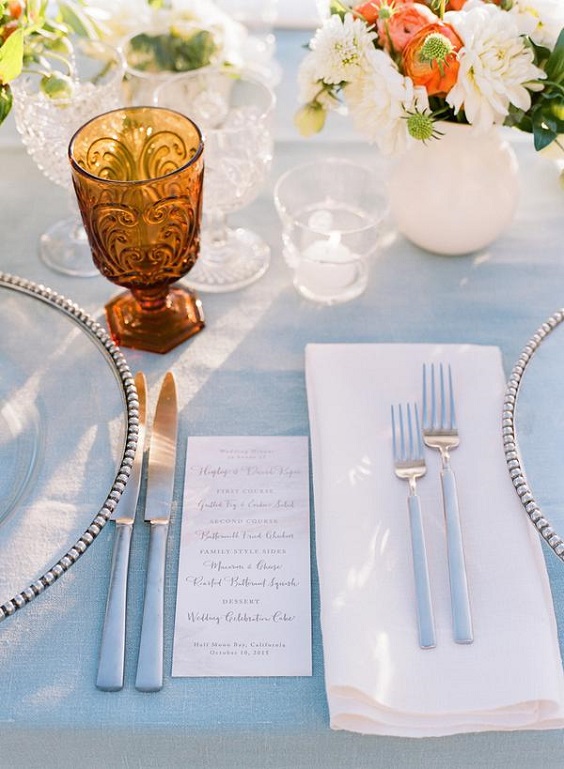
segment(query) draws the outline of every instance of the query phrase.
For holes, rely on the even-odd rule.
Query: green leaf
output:
[[[556,134],[541,127],[535,127],[533,131],[534,145],[536,151],[540,151],[545,148],[549,145],[557,138]]]
[[[558,136],[560,132],[559,127],[560,121],[550,114],[547,109],[538,108],[534,110],[532,117],[532,130],[535,150],[539,151],[543,149],[553,142]]]
[[[547,62],[546,67],[547,79],[557,82],[564,82],[564,29],[562,29],[557,40],[557,42]]]
[[[0,83],[5,84],[17,78],[22,70],[24,47],[23,48],[24,38],[24,30],[20,28],[13,32],[0,49]]]
[[[193,70],[209,65],[216,50],[216,45],[212,34],[205,30],[192,31],[189,35],[170,34],[150,35],[143,32],[131,39],[127,53],[127,59],[129,66],[135,69],[148,72],[160,72],[165,71],[180,72]]]
[[[59,2],[59,14],[62,21],[70,30],[80,37],[84,37],[92,39],[99,37],[99,32],[96,26],[88,16],[82,9],[80,5],[70,0],[65,0],[65,2]]]
[[[0,86],[0,126],[7,117],[11,110],[13,100],[12,93],[8,85]]]

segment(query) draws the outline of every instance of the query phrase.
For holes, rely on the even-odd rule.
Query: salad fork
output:
[[[427,365],[423,365],[423,438],[426,446],[440,451],[441,463],[441,481],[447,540],[447,550],[454,638],[456,643],[468,644],[473,642],[473,631],[464,553],[456,481],[454,473],[450,465],[450,452],[459,445],[459,436],[456,417],[452,372],[450,364],[446,376],[443,364],[439,363],[437,377],[435,364],[430,364],[430,372]]]
[[[400,403],[397,408],[391,407],[392,437],[395,472],[400,479],[408,481],[409,487],[408,503],[418,623],[419,643],[420,647],[425,649],[435,647],[436,641],[427,558],[420,501],[416,488],[417,480],[425,474],[426,468],[423,443],[417,406],[413,405],[413,412],[410,404],[406,404],[404,409]]]

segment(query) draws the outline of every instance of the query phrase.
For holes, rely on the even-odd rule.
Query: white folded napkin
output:
[[[467,345],[379,344],[325,344],[306,347],[306,373],[311,432],[317,548],[326,685],[331,727],[364,733],[417,737],[490,730],[564,728],[564,681],[551,594],[539,538],[517,499],[505,464],[501,431],[501,414],[505,385],[499,349]],[[426,449],[427,474],[417,485],[422,504],[437,632],[436,649],[419,649],[407,506],[407,483],[394,477],[389,404],[420,399],[422,366],[427,361],[449,361],[452,365],[461,445],[452,453],[452,465],[457,478],[475,638],[472,646],[453,643],[438,451]]]

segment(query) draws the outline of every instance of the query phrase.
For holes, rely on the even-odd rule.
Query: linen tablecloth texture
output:
[[[392,344],[313,344],[306,347],[306,373],[311,432],[317,551],[321,599],[321,617],[326,684],[331,727],[369,734],[423,737],[475,731],[561,728],[564,724],[564,685],[552,601],[540,541],[516,497],[505,465],[501,432],[501,414],[505,385],[499,349],[466,345]],[[423,651],[418,644],[407,505],[408,485],[394,476],[391,440],[390,403],[420,400],[423,362],[450,361],[455,385],[460,445],[452,454],[452,465],[457,478],[475,638],[472,646],[453,643],[444,523],[440,485],[440,459],[438,451],[426,450],[427,474],[417,485],[422,504],[437,632],[437,648]]]

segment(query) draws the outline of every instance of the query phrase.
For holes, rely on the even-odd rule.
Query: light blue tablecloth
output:
[[[165,687],[159,694],[140,694],[133,687],[140,620],[147,533],[143,524],[136,527],[133,541],[129,640],[125,689],[115,695],[96,691],[94,683],[114,529],[109,525],[78,563],[54,586],[0,626],[0,768],[5,769],[53,769],[59,765],[95,769],[119,767],[217,769],[294,769],[373,768],[433,769],[475,767],[498,769],[560,768],[563,760],[564,735],[560,732],[490,733],[421,740],[369,737],[329,731],[324,691],[317,587],[313,560],[313,678],[170,679],[171,652],[180,520],[172,521],[166,600]],[[364,144],[346,141],[348,128],[335,119],[325,134],[311,141],[297,141],[291,126],[295,72],[289,67],[280,91],[279,141],[271,180],[255,203],[232,219],[253,224],[272,245],[273,262],[265,278],[239,293],[203,297],[209,327],[198,337],[163,357],[125,350],[131,369],[146,371],[153,399],[164,372],[171,367],[177,375],[181,408],[180,446],[183,453],[187,435],[300,435],[308,433],[303,353],[307,342],[467,342],[500,345],[507,372],[534,329],[561,304],[564,284],[564,198],[554,165],[535,156],[528,142],[516,142],[524,184],[516,220],[504,236],[485,253],[449,259],[425,253],[397,237],[374,259],[368,292],[353,303],[327,309],[308,303],[295,293],[281,254],[280,229],[272,202],[272,184],[281,171],[298,162],[329,153],[360,159],[382,170],[382,160]],[[36,256],[39,233],[65,211],[65,195],[44,178],[21,149],[6,148],[0,153],[0,269],[52,286],[102,320],[102,306],[116,290],[102,278],[70,279],[46,270]],[[564,565],[549,553],[547,560],[564,649]],[[295,62],[307,34],[279,34],[281,60]],[[483,536],[498,536],[492,511],[492,529]],[[176,492],[179,499],[183,488],[179,476]],[[540,479],[550,484],[549,470]]]

